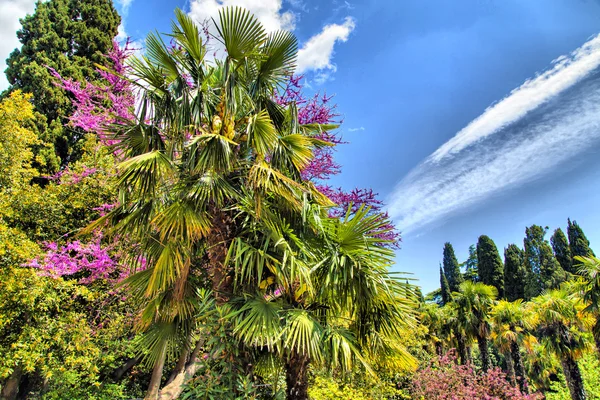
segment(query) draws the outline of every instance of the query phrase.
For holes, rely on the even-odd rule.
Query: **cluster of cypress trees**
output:
[[[577,263],[574,258],[578,256],[590,257],[594,255],[589,242],[578,222],[568,219],[567,236],[560,227],[555,230],[549,241],[545,238],[548,228],[536,225],[525,228],[525,236],[522,248],[515,244],[509,244],[504,250],[504,263],[493,240],[485,235],[480,236],[476,245],[470,246],[469,257],[463,264],[459,264],[451,243],[445,243],[443,251],[443,261],[440,267],[440,300],[443,305],[450,301],[452,292],[457,292],[461,283],[467,280],[493,286],[498,290],[498,297],[511,301],[519,299],[529,300],[541,294],[544,290],[553,289],[577,273]],[[461,273],[461,266],[465,266],[465,272]]]

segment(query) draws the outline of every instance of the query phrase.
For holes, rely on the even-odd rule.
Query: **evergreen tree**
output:
[[[485,235],[479,237],[477,245],[477,259],[479,278],[482,283],[490,286],[494,286],[497,290],[500,298],[504,296],[504,267],[496,246],[492,239]]]
[[[448,282],[449,288],[451,292],[458,292],[460,285],[464,280],[462,275],[460,271],[460,267],[454,252],[453,246],[447,241],[444,246],[443,255],[443,270],[445,275]]]
[[[510,244],[504,251],[504,255],[505,259],[504,264],[504,271],[505,283],[504,281],[505,298],[511,302],[525,297],[526,269],[524,263],[524,253],[516,244]]]
[[[525,290],[525,300],[528,300],[539,295],[542,291],[557,288],[565,279],[565,273],[559,263],[554,256],[552,249],[545,237],[547,229],[537,225],[533,225],[530,227],[526,228],[526,236],[524,240],[525,254],[525,263],[527,271],[527,278]]]
[[[565,235],[561,228],[557,228],[554,232],[550,240],[554,254],[557,260],[563,269],[567,272],[571,273],[575,273],[572,267],[572,258],[570,249],[569,244]]]
[[[21,19],[21,29],[16,33],[23,47],[13,51],[7,60],[6,76],[11,86],[4,94],[20,89],[27,93],[32,93],[36,114],[36,125],[39,137],[50,146],[36,148],[37,160],[49,170],[55,170],[60,162],[64,164],[79,156],[81,144],[82,130],[63,127],[72,111],[71,102],[64,90],[54,84],[55,79],[48,68],[52,68],[65,78],[71,78],[79,82],[94,81],[99,78],[95,69],[95,64],[106,65],[106,55],[112,48],[112,41],[117,34],[120,18],[113,5],[112,0],[51,0],[37,2],[35,12]]]
[[[441,265],[440,268],[440,281],[441,289],[442,305],[448,304],[451,300],[451,294],[448,281],[444,272],[443,271]]]
[[[465,268],[464,279],[473,282],[479,282],[478,273],[478,269],[477,256],[476,245],[470,245],[469,248],[469,257],[465,262],[460,265]]]
[[[576,255],[577,256],[585,257],[596,256],[589,246],[590,243],[583,231],[576,221],[572,221],[568,218],[568,224],[567,233],[569,242],[571,257],[571,263],[573,272],[576,272],[577,266],[580,263],[575,260]]]

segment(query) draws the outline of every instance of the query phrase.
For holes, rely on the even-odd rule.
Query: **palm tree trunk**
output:
[[[486,337],[482,335],[478,335],[477,338],[478,346],[480,351],[480,355],[482,364],[482,368],[484,372],[488,371],[491,363],[490,358],[488,346],[488,342],[487,337]]]
[[[0,400],[15,400],[19,391],[19,387],[23,373],[23,371],[20,367],[16,367],[10,376],[5,382],[2,388],[0,395]]]
[[[292,352],[286,363],[286,374],[287,394],[286,396],[287,400],[308,400],[308,368],[310,361],[308,356],[292,351]]]
[[[167,348],[163,349],[154,366],[151,377],[147,393],[144,400],[157,400],[158,398],[159,392],[163,371],[165,361],[166,357],[166,349]]]
[[[511,354],[513,361],[515,371],[515,375],[518,382],[519,386],[521,392],[527,394],[529,391],[527,380],[527,378],[525,374],[525,370],[518,343],[514,341],[511,345]]]
[[[512,356],[510,349],[509,351],[505,351],[504,354],[506,362],[506,371],[507,377],[510,383],[513,387],[517,387],[517,383],[515,375],[515,371],[514,364]]]
[[[436,354],[439,356],[437,357],[442,357],[443,355],[443,345],[441,341],[437,341],[435,344]]]
[[[229,215],[217,208],[213,208],[212,213],[213,216],[211,232],[207,238],[208,249],[207,254],[209,261],[209,274],[212,282],[213,290],[217,303],[223,304],[230,298],[232,289],[232,280],[226,265],[224,264],[227,254],[229,246],[234,235],[233,230],[233,221]]]
[[[458,351],[460,359],[462,365],[465,365],[469,363],[469,359],[467,351],[467,347],[465,341],[465,339],[463,335],[459,333],[456,335]]]
[[[576,361],[569,355],[564,355],[566,356],[561,357],[561,362],[566,380],[571,396],[572,400],[586,400],[586,394],[580,370]]]

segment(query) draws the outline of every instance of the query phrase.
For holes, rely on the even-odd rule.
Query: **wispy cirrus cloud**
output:
[[[363,131],[366,129],[362,126],[355,128],[349,128],[348,131],[350,132]]]
[[[555,60],[551,68],[526,82],[501,101],[493,105],[439,148],[401,180],[388,200],[390,214],[405,233],[410,232],[480,202],[493,195],[546,175],[563,163],[593,146],[600,144],[600,78],[600,35],[593,38],[571,54]]]

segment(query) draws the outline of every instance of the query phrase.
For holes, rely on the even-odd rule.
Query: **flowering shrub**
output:
[[[115,280],[123,280],[126,276],[125,271],[118,271],[118,254],[110,253],[115,250],[115,244],[103,246],[101,242],[103,237],[101,233],[96,233],[91,241],[87,242],[82,242],[78,240],[72,241],[60,247],[56,242],[49,242],[45,244],[47,250],[43,257],[34,259],[26,265],[41,270],[41,275],[55,277],[63,276],[82,275],[79,282],[83,284],[88,284],[98,279]]]
[[[96,133],[103,144],[114,144],[114,140],[110,139],[104,134],[104,130],[111,124],[123,119],[130,120],[134,118],[135,97],[131,83],[126,77],[129,68],[125,62],[127,58],[133,51],[128,41],[123,49],[114,41],[112,50],[106,56],[112,65],[110,71],[97,67],[97,71],[103,80],[103,84],[88,82],[84,85],[77,81],[63,78],[55,71],[51,69],[51,73],[57,80],[57,85],[73,95],[74,114],[70,117],[70,122],[73,126],[81,128],[85,131]]]
[[[520,392],[518,388],[511,386],[503,372],[498,367],[490,369],[487,373],[477,374],[472,365],[457,365],[455,353],[449,353],[431,364],[427,367],[418,371],[413,378],[410,390],[414,399],[433,400],[512,400],[531,400],[542,399],[542,395],[536,394],[527,395]]]

